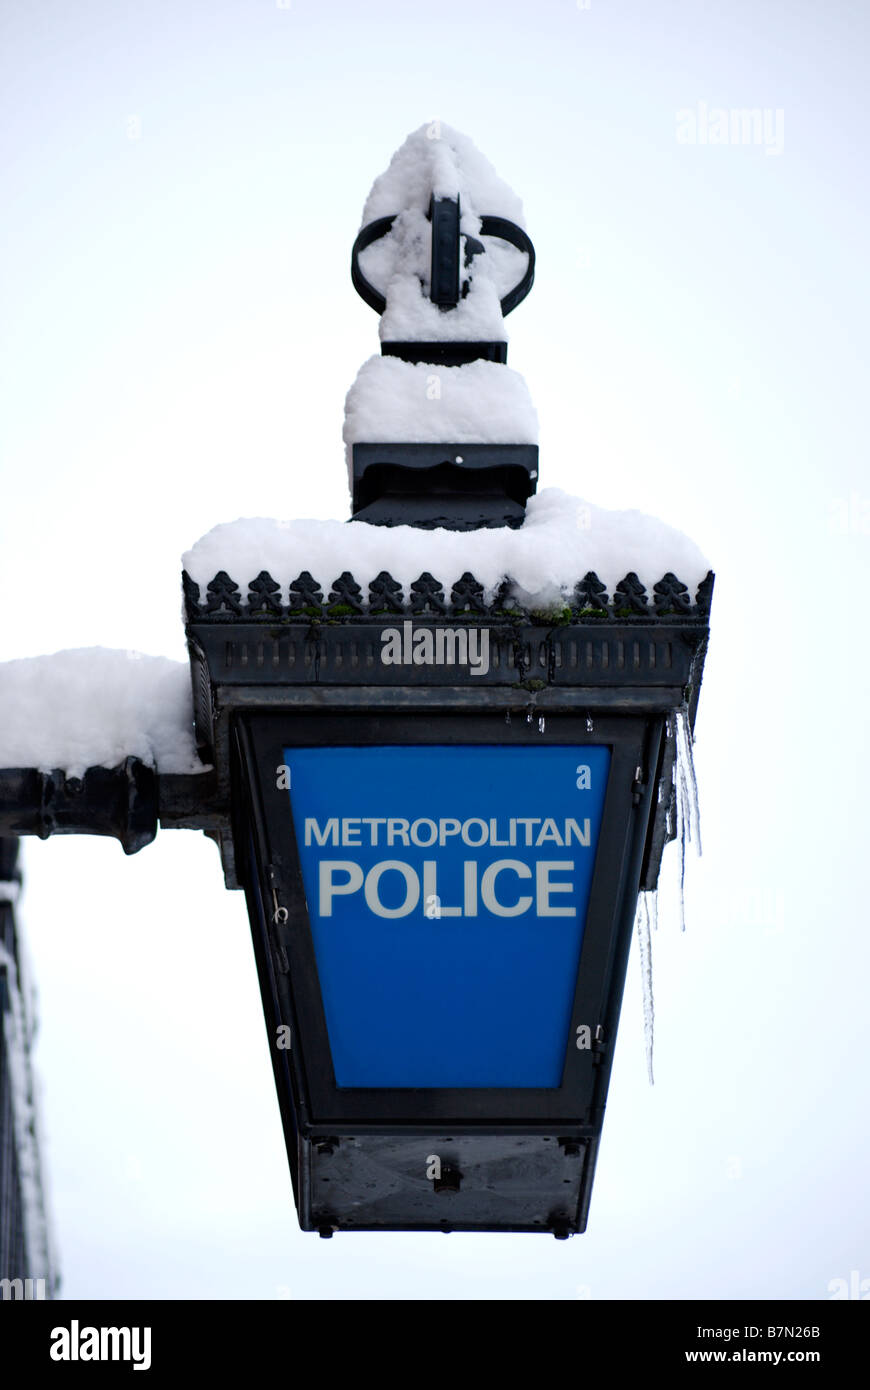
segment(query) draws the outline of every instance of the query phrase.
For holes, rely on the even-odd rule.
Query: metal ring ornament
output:
[[[528,260],[525,272],[519,281],[500,301],[501,313],[506,316],[526,297],[533,285],[535,265],[535,253],[533,245],[526,232],[509,220],[495,216],[482,216],[480,235],[494,237],[506,241],[527,255]],[[351,261],[351,275],[353,286],[362,299],[378,314],[383,314],[386,307],[386,299],[367,279],[359,266],[359,254],[391,230],[397,215],[377,219],[360,230],[354,242]]]

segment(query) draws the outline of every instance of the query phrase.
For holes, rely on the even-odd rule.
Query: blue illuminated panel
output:
[[[561,1080],[610,759],[606,747],[413,746],[284,749],[291,802],[336,1078],[339,1087],[451,1088],[498,1087],[557,1088]]]

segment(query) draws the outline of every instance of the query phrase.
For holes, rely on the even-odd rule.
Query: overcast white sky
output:
[[[254,0],[4,4],[0,14],[3,176],[2,297],[1,659],[98,644],[184,658],[178,559],[202,532],[239,516],[346,516],[341,408],[360,363],[377,348],[377,321],[350,287],[349,252],[369,186],[409,131],[437,117],[470,134],[523,199],[539,267],[533,295],[510,319],[510,364],[525,375],[541,418],[541,479],[602,505],[650,510],[696,538],[717,569],[713,632],[696,734],[705,856],[688,867],[688,932],[681,937],[674,908],[675,851],[669,851],[654,959],[657,1013],[656,1086],[646,1084],[637,957],[632,958],[588,1233],[565,1243],[529,1236],[340,1236],[328,1243],[297,1230],[243,900],[223,889],[217,850],[200,835],[169,832],[129,861],[116,843],[78,838],[26,843],[23,910],[39,987],[47,1159],[66,1296],[320,1298],[828,1297],[831,1280],[870,1275],[866,858],[868,665],[865,642],[870,516],[866,429],[869,17],[863,2],[616,0],[416,4]],[[768,113],[766,142],[726,146],[678,141],[679,112],[746,108]]]

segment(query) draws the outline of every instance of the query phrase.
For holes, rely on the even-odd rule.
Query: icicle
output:
[[[700,818],[697,780],[694,765],[692,747],[693,742],[686,709],[677,711],[676,721],[677,739],[677,761],[679,766],[687,812],[687,834],[690,843],[694,835],[698,856],[702,853],[700,829]]]
[[[643,998],[644,1034],[648,1076],[650,1084],[654,1084],[653,1067],[654,1025],[654,1003],[653,992],[649,894],[645,892],[640,892],[635,924],[637,933],[640,958]]]
[[[686,843],[687,836],[685,815],[681,805],[681,799],[678,790],[677,807],[679,854],[679,867],[680,871],[679,884],[679,906],[681,931],[685,932],[686,928],[685,913],[685,900],[684,887],[685,877]]]
[[[685,708],[676,712],[676,743],[674,773],[674,783],[676,791],[677,831],[680,864],[679,879],[679,894],[681,931],[686,931],[684,889],[685,879],[686,845],[694,842],[698,855],[702,853],[697,783],[692,754],[692,740]]]
[[[668,718],[665,729],[666,739],[675,741],[675,754],[672,775],[676,819],[674,824],[671,813],[671,793],[659,788],[659,802],[667,800],[666,821],[669,838],[675,830],[679,848],[679,911],[681,931],[686,931],[684,888],[687,844],[694,844],[699,855],[701,851],[699,805],[697,783],[692,753],[692,737],[686,707],[676,711],[674,719]],[[654,1007],[652,964],[652,933],[658,931],[659,908],[657,890],[639,892],[635,925],[638,941],[642,981],[645,1047],[649,1082],[653,1085]]]

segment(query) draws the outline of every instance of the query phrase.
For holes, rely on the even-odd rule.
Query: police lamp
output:
[[[270,1051],[300,1225],[318,1233],[397,1230],[549,1232],[560,1238],[585,1230],[638,894],[656,885],[663,846],[674,834],[674,772],[677,716],[693,726],[708,634],[712,574],[693,591],[670,570],[648,590],[630,567],[611,589],[582,563],[583,535],[577,534],[577,572],[556,614],[532,609],[510,579],[489,588],[474,575],[477,535],[493,528],[521,529],[537,478],[537,446],[528,436],[505,439],[483,419],[462,432],[451,415],[439,440],[416,384],[445,371],[489,371],[496,395],[507,366],[501,320],[531,287],[535,253],[525,231],[443,172],[420,200],[431,153],[419,140],[415,202],[365,223],[353,247],[352,281],[369,304],[388,319],[390,294],[407,295],[414,312],[395,312],[381,354],[404,364],[370,372],[411,392],[406,406],[393,400],[380,439],[359,432],[347,432],[352,499],[348,554],[362,525],[466,532],[468,556],[450,572],[397,578],[385,563],[374,573],[233,573],[233,557],[207,582],[184,576],[198,750],[215,769],[210,831],[220,844],[227,884],[246,892]],[[489,256],[506,258],[505,246],[527,259],[517,282],[494,300],[488,339],[463,310]],[[360,266],[364,251],[391,236],[397,244],[370,268],[385,271],[381,290]]]

